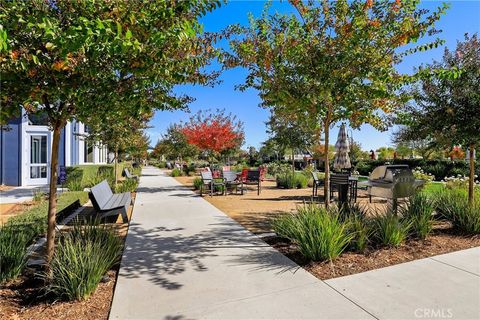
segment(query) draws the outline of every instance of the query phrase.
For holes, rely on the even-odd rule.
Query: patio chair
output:
[[[259,195],[261,190],[261,186],[260,171],[258,170],[248,170],[246,179],[242,182],[246,185],[256,185],[257,187],[257,195]]]
[[[238,193],[238,188],[240,185],[240,191],[243,196],[243,182],[242,180],[238,178],[237,173],[232,171],[225,171],[223,172],[223,176],[225,183],[226,187],[226,191],[227,191],[230,186],[231,190],[235,189],[236,193]],[[226,192],[225,193],[226,196]]]
[[[338,193],[341,184],[342,185],[349,184],[349,174],[343,173],[332,173],[330,176],[330,199],[333,199],[334,194],[335,190]]]
[[[317,175],[317,172],[312,171],[313,184],[312,189],[312,195],[313,197],[318,196],[318,187],[324,185],[324,181],[319,179]]]
[[[210,197],[211,195],[212,197],[216,187],[221,187],[222,195],[225,191],[225,185],[224,180],[220,181],[215,181],[215,179],[213,176],[211,171],[203,171],[201,172],[202,184],[200,188],[200,194],[202,197],[203,193],[204,186],[208,186],[210,193]]]

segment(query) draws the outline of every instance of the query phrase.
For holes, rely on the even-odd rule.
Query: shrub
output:
[[[410,229],[410,222],[400,219],[398,216],[391,212],[387,212],[386,214],[378,214],[374,217],[372,222],[373,232],[373,236],[376,241],[380,244],[388,246],[397,246],[401,244],[407,237]]]
[[[43,190],[36,190],[33,195],[33,202],[39,202],[45,199],[47,195]]]
[[[302,188],[306,188],[308,184],[308,180],[306,176],[302,173],[297,173],[293,174],[292,172],[284,172],[286,173],[281,173],[277,175],[277,187],[289,189],[293,189],[295,188],[299,189]]]
[[[196,177],[193,181],[193,185],[195,190],[199,190],[201,187],[203,183],[202,179],[200,177]]]
[[[138,185],[138,180],[136,179],[127,179],[117,184],[115,191],[116,193],[133,192],[137,189]]]
[[[174,168],[171,172],[171,176],[173,177],[177,177],[182,175],[182,171],[178,168]]]
[[[9,280],[17,278],[23,270],[27,261],[27,250],[28,246],[31,242],[33,237],[32,233],[13,225],[8,225],[0,227],[0,283]]]
[[[278,162],[272,162],[265,165],[267,170],[267,174],[271,176],[275,177],[280,174],[288,172],[291,172],[292,168],[291,164]]]
[[[122,247],[122,242],[115,232],[104,225],[99,225],[96,223],[91,223],[85,226],[75,225],[73,230],[61,235],[58,240],[58,244],[50,265],[51,271],[51,276],[46,275],[44,276],[48,281],[48,285],[47,290],[55,295],[57,298],[69,300],[82,300],[88,298],[95,290],[104,275],[117,263],[121,253]]]
[[[67,187],[69,191],[82,191],[83,189],[82,181],[81,178],[70,178],[72,179],[67,179],[66,186]]]
[[[452,222],[453,225],[463,231],[469,233],[480,233],[480,192],[476,192],[475,196],[475,201],[473,205],[469,207],[467,193],[465,189],[445,189],[435,194],[435,204],[437,212],[441,214],[443,217]]]
[[[408,199],[406,205],[400,209],[402,216],[402,218],[410,224],[413,235],[421,239],[425,239],[431,232],[433,227],[433,222],[432,215],[434,210],[434,206],[433,201],[428,198],[427,195],[419,191]]]
[[[298,208],[297,213],[285,215],[273,221],[273,229],[281,236],[287,238],[298,245],[300,252],[307,258],[315,261],[322,260],[332,260],[339,256],[346,248],[352,239],[352,235],[348,233],[348,224],[343,222],[340,218],[338,210],[334,209],[327,210],[321,206],[309,204]]]

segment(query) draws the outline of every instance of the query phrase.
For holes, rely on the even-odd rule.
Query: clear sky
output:
[[[225,109],[235,115],[244,122],[245,136],[245,147],[254,146],[258,149],[262,142],[267,138],[265,122],[268,118],[269,111],[258,107],[260,100],[256,91],[252,89],[245,92],[235,91],[234,86],[243,82],[246,72],[239,68],[224,72],[221,76],[222,83],[213,88],[198,86],[182,86],[175,89],[178,93],[185,93],[197,99],[190,105],[190,112],[195,112],[201,109]],[[447,41],[444,46],[408,57],[399,67],[400,72],[411,72],[415,66],[435,60],[440,60],[445,46],[451,48],[455,48],[457,40],[462,40],[465,33],[480,32],[480,0],[473,0],[469,1],[449,1],[450,8],[437,24],[437,28],[443,30],[439,37]],[[202,19],[205,31],[218,31],[233,23],[248,24],[247,15],[251,13],[256,16],[260,15],[264,5],[264,1],[230,1]],[[150,124],[151,128],[147,131],[150,136],[153,146],[170,124],[189,119],[189,114],[183,111],[157,111]],[[353,130],[353,138],[361,143],[363,150],[377,149],[382,146],[391,145],[391,132],[379,132],[370,126],[366,125],[357,130]],[[284,1],[274,1],[272,9],[284,12],[291,10],[289,4]],[[420,6],[429,9],[433,9],[440,5],[441,1],[423,1]],[[331,141],[335,142],[339,124],[331,132]]]

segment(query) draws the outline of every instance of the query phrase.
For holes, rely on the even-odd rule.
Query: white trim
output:
[[[64,158],[65,166],[70,166],[71,164],[71,122],[67,122],[67,123],[64,129]]]

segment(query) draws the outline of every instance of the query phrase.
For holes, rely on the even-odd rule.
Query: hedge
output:
[[[420,167],[424,171],[435,176],[435,181],[440,181],[447,177],[461,175],[469,176],[469,164],[465,161],[434,160],[414,159],[396,159],[394,160],[361,160],[353,164],[355,168],[359,173],[361,175],[369,175],[375,167],[383,165],[387,162],[391,164],[405,164],[412,168]],[[476,175],[480,176],[480,165],[477,160],[475,168]]]

